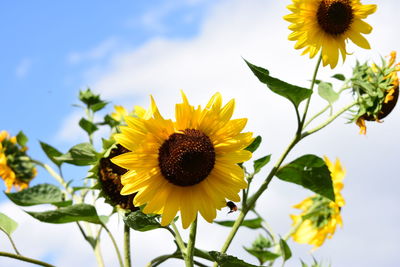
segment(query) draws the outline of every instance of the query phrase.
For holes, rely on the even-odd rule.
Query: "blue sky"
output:
[[[65,151],[71,146],[86,140],[76,124],[83,113],[71,105],[77,102],[78,90],[90,87],[111,102],[108,112],[115,103],[128,107],[149,104],[149,94],[153,94],[163,114],[170,118],[173,114],[173,106],[179,99],[179,90],[184,89],[193,104],[203,104],[215,91],[220,91],[227,102],[231,97],[237,100],[236,117],[249,117],[248,129],[264,137],[264,142],[254,158],[273,153],[273,162],[293,135],[295,118],[290,104],[269,92],[255,79],[242,61],[241,57],[268,68],[272,74],[293,83],[307,87],[315,61],[303,56],[293,48],[294,43],[287,41],[288,25],[281,17],[289,12],[284,8],[290,1],[236,0],[215,1],[203,0],[174,1],[70,1],[66,2],[32,1],[2,3],[0,10],[0,30],[2,37],[0,44],[0,90],[3,102],[0,106],[0,128],[15,134],[22,129],[29,137],[30,155],[46,162],[45,156],[40,150],[37,140],[43,140]],[[359,136],[357,127],[340,118],[333,126],[301,143],[289,159],[308,153],[326,155],[332,159],[339,156],[347,170],[344,193],[347,202],[343,211],[344,227],[315,254],[317,258],[332,262],[332,266],[396,266],[400,232],[397,225],[400,215],[396,205],[400,200],[396,189],[399,185],[396,165],[400,149],[398,138],[400,116],[398,106],[383,124],[369,124],[367,137]],[[22,251],[33,257],[47,259],[60,266],[94,266],[94,258],[75,228],[69,225],[40,225],[1,197],[1,210],[21,222],[14,238]],[[350,53],[345,64],[340,63],[335,71],[322,67],[320,77],[326,79],[336,72],[350,74],[356,58],[363,59],[376,59],[392,50],[399,50],[398,23],[393,23],[400,6],[399,0],[380,1],[378,12],[366,20],[374,26],[373,33],[367,37],[373,49],[366,51],[349,44]],[[290,207],[311,194],[307,191],[278,181],[273,181],[268,192],[261,200],[260,209],[278,233],[284,235],[290,225],[289,212],[295,211]],[[142,266],[153,257],[173,249],[168,236],[161,232],[155,231],[147,234],[135,233],[134,250],[137,255],[148,255],[135,258],[136,266]],[[199,231],[216,233],[199,237],[199,247],[218,250],[227,230],[202,222]],[[254,262],[243,250],[240,245],[249,245],[258,233],[253,231],[241,230],[230,252]],[[291,243],[296,255],[286,266],[298,266],[300,257],[311,262],[310,247]],[[33,183],[52,182],[43,170],[39,170],[39,177]],[[11,260],[0,258],[0,265],[27,266]],[[326,103],[316,97],[311,110],[317,110]],[[112,267],[116,260],[112,252],[106,255],[106,261]],[[157,249],[147,240],[162,240],[163,248]],[[66,174],[72,178],[77,173],[70,168]],[[218,219],[227,219],[225,212],[220,212]],[[114,220],[114,230],[118,230],[118,220]],[[34,240],[42,240],[40,248]],[[112,249],[105,244],[104,252]],[[349,95],[338,106],[347,102]],[[75,260],[68,256],[73,252]],[[265,171],[260,174],[259,183]]]

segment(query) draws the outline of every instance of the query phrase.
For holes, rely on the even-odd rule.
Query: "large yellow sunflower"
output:
[[[307,198],[293,207],[302,210],[302,213],[298,215],[291,215],[293,222],[293,226],[297,227],[292,235],[294,241],[299,243],[310,244],[314,246],[313,250],[321,246],[327,238],[332,238],[337,225],[342,226],[342,218],[340,212],[345,203],[344,199],[340,192],[343,187],[343,179],[345,175],[345,171],[341,165],[340,161],[338,159],[334,164],[325,156],[325,161],[331,173],[335,196],[335,203],[321,196],[317,195]]]
[[[225,206],[227,199],[240,202],[239,191],[247,187],[243,170],[237,164],[251,159],[252,154],[245,149],[253,140],[252,133],[241,133],[247,122],[244,118],[231,120],[235,104],[234,100],[230,101],[223,107],[220,93],[215,94],[204,108],[191,106],[182,91],[183,103],[175,105],[176,121],[164,119],[160,113],[153,98],[151,98],[151,106],[147,111],[139,106],[135,108],[137,117],[125,116],[126,126],[120,126],[121,132],[115,136],[117,142],[131,151],[113,158],[112,162],[128,170],[122,177],[123,188],[121,194],[125,195],[137,192],[133,202],[135,206],[146,205],[142,212],[147,213],[162,214],[162,225],[168,225],[180,210],[183,228],[187,228],[195,219],[198,212],[210,223],[216,216],[216,210]]]
[[[358,46],[366,49],[370,49],[369,42],[360,34],[368,34],[372,31],[372,27],[367,23],[363,21],[367,16],[375,12],[377,7],[376,5],[365,5],[361,4],[360,0],[291,0],[294,2],[287,7],[292,13],[283,17],[292,24],[288,28],[293,31],[289,36],[289,40],[296,41],[295,49],[304,49],[303,54],[309,53],[311,59],[322,49],[322,61],[324,66],[329,64],[332,69],[336,66],[338,61],[339,50],[344,62],[347,53],[345,40],[349,39]]]

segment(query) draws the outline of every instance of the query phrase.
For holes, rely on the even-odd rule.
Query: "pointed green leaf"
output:
[[[81,120],[79,122],[80,127],[84,130],[90,135],[96,131],[98,130],[98,128],[95,124],[88,120],[84,118],[81,118]]]
[[[258,173],[266,164],[268,164],[271,158],[271,155],[268,155],[259,159],[255,160],[253,165],[254,167],[254,174]]]
[[[78,204],[65,207],[54,210],[42,212],[31,212],[25,211],[29,214],[36,219],[42,222],[57,224],[60,224],[80,221],[84,221],[96,224],[102,224],[100,219],[94,206],[86,204]]]
[[[252,229],[258,229],[262,227],[262,219],[260,218],[256,218],[254,219],[244,220],[241,225],[242,226]],[[235,221],[229,220],[225,220],[227,221],[214,221],[214,223],[216,223],[222,226],[231,227],[234,225]]]
[[[284,97],[291,101],[294,105],[297,108],[301,102],[310,97],[313,92],[309,89],[308,89],[287,83],[269,75],[269,71],[263,68],[254,65],[250,63],[244,59],[246,63],[254,74],[260,81],[268,86],[271,91]]]
[[[3,213],[0,213],[0,230],[10,236],[16,229],[18,227],[18,223]]]
[[[43,204],[52,204],[57,206],[61,206],[70,205],[72,201],[65,201],[65,196],[57,186],[50,184],[41,184],[30,187],[19,192],[11,193],[6,193],[7,197],[14,203],[20,206],[29,206]]]
[[[279,179],[289,182],[297,184],[302,186],[333,201],[335,201],[335,197],[330,172],[323,159],[320,158],[314,155],[304,155],[279,169],[276,175]]]
[[[24,131],[20,131],[17,135],[16,137],[17,141],[18,144],[23,147],[27,144],[28,140],[28,137],[22,132]]]
[[[39,143],[40,143],[42,149],[50,160],[55,164],[58,166],[61,166],[62,162],[56,159],[55,157],[61,156],[63,154],[55,148],[48,144],[40,141]]]
[[[280,239],[279,243],[282,256],[284,260],[285,261],[286,261],[291,258],[292,254],[292,253],[289,247],[284,239]]]
[[[346,77],[342,74],[339,73],[334,75],[331,77],[341,81],[345,81],[346,78],[344,78]]]
[[[262,139],[262,137],[261,136],[257,136],[249,146],[244,149],[247,150],[253,153],[254,152],[257,150],[261,143]]]
[[[247,263],[242,260],[241,260],[236,257],[215,251],[210,251],[209,253],[212,258],[217,262],[219,267],[259,267],[259,266]]]
[[[87,143],[83,143],[76,145],[73,147],[66,153],[60,156],[55,157],[56,160],[60,161],[79,166],[84,166],[96,164],[97,160],[97,153],[91,144]]]
[[[135,230],[143,232],[156,229],[161,227],[160,223],[156,220],[157,215],[148,215],[138,210],[139,211],[132,212],[127,215],[124,219],[125,224],[126,224],[131,228]]]
[[[101,101],[97,103],[91,106],[90,105],[90,109],[94,112],[96,112],[104,108],[108,103],[108,102]]]
[[[339,94],[334,91],[331,83],[321,82],[318,87],[318,94],[330,104],[331,104],[338,100],[339,96]]]
[[[90,88],[86,88],[88,89],[85,91],[80,91],[79,94],[79,100],[86,104],[87,107],[90,107],[99,103],[103,101],[100,99],[100,95],[93,94],[93,93]]]
[[[280,257],[280,255],[269,251],[267,250],[263,250],[259,249],[249,248],[243,247],[246,251],[257,258],[260,262],[260,264],[264,264],[266,262],[271,260],[275,260],[276,258]]]

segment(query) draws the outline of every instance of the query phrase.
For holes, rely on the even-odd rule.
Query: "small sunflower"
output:
[[[317,195],[307,198],[293,207],[302,210],[302,213],[298,215],[291,215],[293,222],[293,226],[297,228],[292,235],[294,241],[300,243],[314,245],[313,250],[323,245],[326,238],[332,238],[337,225],[342,226],[342,218],[340,212],[345,203],[344,199],[340,192],[343,187],[343,179],[345,175],[345,171],[338,159],[334,164],[326,157],[324,157],[327,166],[331,173],[335,196],[335,203],[319,195]]]
[[[387,62],[383,61],[382,66],[378,67],[375,63],[370,66],[365,62],[363,65],[357,64],[353,72],[353,92],[357,95],[359,102],[359,110],[352,120],[360,127],[360,134],[366,134],[366,125],[365,121],[372,121],[381,122],[381,120],[391,113],[395,106],[396,106],[399,95],[399,79],[397,73],[400,69],[400,63],[395,64],[396,58],[396,52],[392,51]]]
[[[298,42],[295,45],[295,49],[304,49],[303,54],[309,53],[311,59],[322,49],[322,61],[324,66],[329,64],[332,69],[337,65],[339,54],[341,54],[344,62],[347,53],[345,40],[349,39],[358,46],[366,49],[370,49],[369,42],[360,34],[368,34],[372,31],[372,27],[367,23],[363,21],[367,16],[375,12],[378,6],[374,5],[365,5],[361,4],[360,0],[292,0],[294,3],[286,7],[293,13],[283,17],[292,24],[288,27],[292,32],[287,39]]]
[[[247,187],[242,168],[237,164],[251,159],[252,153],[244,149],[253,141],[252,133],[241,133],[247,122],[245,118],[231,120],[235,104],[234,99],[222,107],[222,98],[219,93],[215,94],[204,108],[191,106],[182,91],[183,103],[176,105],[175,112],[176,122],[163,118],[159,111],[153,98],[151,96],[151,106],[147,111],[139,107],[135,107],[137,117],[125,116],[126,126],[120,126],[121,133],[115,135],[116,142],[132,151],[115,157],[110,161],[128,170],[122,177],[121,181],[124,186],[121,192],[122,195],[137,193],[133,201],[135,206],[145,205],[143,212],[149,214],[162,214],[162,226],[168,225],[180,210],[183,228],[187,228],[195,219],[198,212],[209,222],[213,221],[216,216],[216,210],[225,207],[227,200],[240,201],[239,191]]]
[[[10,192],[13,186],[17,189],[21,190],[26,188],[29,186],[29,182],[37,175],[37,171],[30,159],[26,154],[27,146],[19,146],[16,137],[10,137],[7,131],[0,131],[0,176],[4,181],[7,188],[6,192]]]
[[[129,115],[129,113],[124,107],[119,105],[115,105],[114,108],[115,111],[111,113],[111,117],[115,120],[119,122],[123,121],[123,118],[128,115]]]

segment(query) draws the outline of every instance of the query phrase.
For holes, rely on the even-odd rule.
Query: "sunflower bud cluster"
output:
[[[17,189],[21,190],[27,188],[31,180],[37,175],[37,171],[35,167],[35,164],[32,160],[26,153],[28,148],[24,145],[22,141],[18,141],[18,137],[12,137],[5,131],[0,131],[0,176],[4,181],[7,188],[7,193],[11,190],[13,186]]]
[[[358,100],[358,110],[352,119],[360,128],[360,134],[366,134],[366,128],[365,121],[377,121],[377,122],[389,115],[394,108],[397,102],[399,94],[399,82],[397,73],[400,69],[399,63],[395,64],[396,52],[392,52],[388,61],[382,60],[382,64],[380,67],[375,64],[364,63],[364,64],[357,63],[353,71],[352,85],[354,94],[355,94]]]

